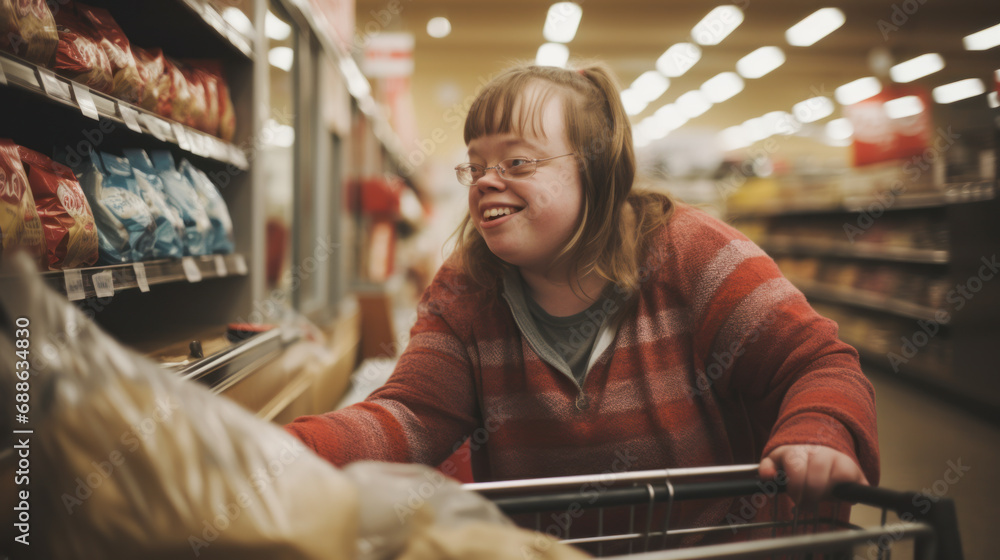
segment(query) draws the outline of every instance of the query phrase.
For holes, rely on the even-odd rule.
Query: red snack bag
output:
[[[76,7],[79,17],[87,22],[94,30],[100,45],[109,59],[113,75],[113,87],[111,93],[117,97],[130,103],[137,104],[142,94],[142,81],[139,75],[136,62],[130,47],[129,41],[120,27],[107,10],[77,3]]]
[[[218,77],[206,71],[198,65],[198,61],[185,61],[185,67],[184,72],[189,81],[194,87],[194,93],[198,98],[197,107],[204,112],[196,120],[193,126],[204,132],[218,136],[219,120],[219,108]]]
[[[19,146],[19,154],[22,162],[28,169],[28,178],[44,234],[47,251],[47,263],[49,268],[54,270],[94,265],[98,257],[98,236],[93,214],[80,185],[71,169],[39,153]]]
[[[4,252],[17,247],[23,247],[37,257],[39,262],[43,263],[45,247],[42,228],[29,185],[28,179],[21,162],[17,145],[9,139],[0,139],[0,239]]]
[[[211,132],[226,141],[231,142],[235,135],[236,123],[235,112],[229,88],[224,76],[221,64],[214,60],[190,61],[190,64],[208,73],[216,78],[218,93],[218,117],[219,121],[218,132]]]
[[[114,82],[111,64],[94,31],[85,23],[76,17],[67,6],[57,11],[55,19],[59,35],[59,43],[56,51],[55,70],[73,80],[84,84],[93,89],[106,93],[112,92]]]
[[[143,85],[140,106],[145,109],[163,115],[167,108],[170,85],[170,77],[165,71],[165,59],[161,49],[144,49],[132,46],[132,51],[136,61],[139,74]]]
[[[169,78],[170,89],[167,95],[167,103],[161,105],[167,110],[159,114],[181,123],[187,123],[192,111],[192,99],[191,88],[178,63],[165,56],[165,72]]]
[[[59,39],[53,16],[45,0],[0,0],[0,47],[37,64],[50,65]]]
[[[190,110],[186,121],[181,121],[187,126],[201,130],[205,129],[205,119],[207,110],[206,97],[206,90],[204,81],[199,77],[194,69],[186,66],[179,67],[188,85],[191,98]]]

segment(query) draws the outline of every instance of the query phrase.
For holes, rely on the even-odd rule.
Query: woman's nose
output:
[[[502,177],[502,175],[499,167],[492,167],[485,170],[484,175],[476,182],[475,187],[482,189],[492,188],[501,190],[506,188],[506,184]]]

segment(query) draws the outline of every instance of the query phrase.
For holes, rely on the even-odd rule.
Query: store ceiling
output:
[[[782,67],[757,80],[748,80],[744,91],[687,124],[718,130],[774,110],[790,111],[793,104],[821,93],[832,97],[835,87],[873,73],[870,61],[879,50],[897,63],[931,51],[943,55],[946,69],[916,82],[931,87],[968,77],[991,79],[993,70],[1000,68],[1000,47],[974,53],[963,49],[962,37],[1000,22],[1000,3],[995,0],[842,0],[826,3],[807,0],[736,0],[744,14],[744,22],[718,45],[703,47],[703,58],[686,74],[671,81],[670,89],[635,118],[635,122],[720,72],[734,70],[736,61],[760,46],[771,45],[782,47],[788,60]],[[456,131],[450,112],[466,104],[481,83],[514,60],[532,60],[543,40],[542,28],[550,2],[533,0],[478,1],[468,0],[358,0],[356,8],[358,34],[379,30],[411,32],[415,37],[415,71],[413,82],[418,128],[425,137],[435,128]],[[721,2],[637,0],[577,0],[584,12],[576,37],[568,44],[572,58],[595,58],[610,64],[625,87],[644,71],[655,69],[655,60],[672,44],[690,40],[691,28]],[[811,47],[790,47],[783,36],[787,28],[821,7],[839,7],[846,15],[846,24]],[[434,16],[446,16],[452,23],[452,34],[439,40],[426,34],[426,22]],[[461,127],[457,126],[457,134],[450,134],[446,148],[461,148]]]

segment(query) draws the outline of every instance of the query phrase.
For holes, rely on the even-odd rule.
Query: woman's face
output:
[[[473,223],[495,255],[509,264],[541,274],[549,272],[553,260],[577,229],[581,216],[583,193],[576,157],[562,157],[537,164],[536,172],[529,179],[503,179],[495,168],[490,170],[469,190],[469,209]],[[566,137],[563,116],[563,100],[557,95],[541,96],[540,87],[526,89],[524,103],[543,98],[544,106],[540,110],[542,134],[522,137],[512,134],[496,134],[479,137],[468,143],[469,162],[490,167],[510,158],[541,159],[573,153]],[[487,217],[490,210],[509,209],[510,214],[497,217]]]

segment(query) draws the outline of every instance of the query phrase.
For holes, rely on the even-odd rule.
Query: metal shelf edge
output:
[[[934,321],[945,326],[950,322],[942,319],[938,315],[941,310],[937,310],[913,304],[907,301],[884,297],[858,290],[833,287],[817,283],[798,280],[790,280],[808,299],[817,299],[829,302],[879,311],[911,319]]]

